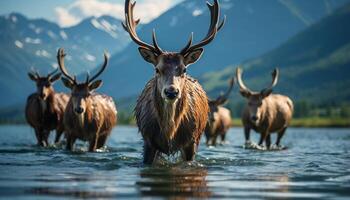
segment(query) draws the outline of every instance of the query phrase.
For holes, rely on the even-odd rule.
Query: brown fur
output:
[[[164,115],[169,110],[165,110],[164,101],[158,91],[156,77],[150,80],[145,87],[137,102],[135,112],[137,124],[144,140],[145,150],[145,154],[151,154],[150,158],[144,155],[144,163],[152,163],[155,155],[157,151],[164,153],[168,155],[180,150],[184,153],[185,160],[192,160],[199,143],[201,135],[204,130],[206,124],[209,111],[207,98],[206,94],[198,82],[187,76],[182,91],[183,96],[176,102],[174,115],[170,118],[164,117]],[[169,120],[173,120],[173,125],[169,126]]]
[[[79,117],[74,111],[73,106],[73,102],[72,97],[69,101],[64,115],[64,123],[67,130],[67,149],[72,150],[75,140],[78,139],[85,141],[89,141],[90,145],[89,147],[89,151],[94,151],[99,148],[103,147],[108,137],[111,133],[112,129],[116,124],[117,120],[117,111],[114,102],[112,98],[104,95],[97,94],[93,94],[85,99],[86,105],[86,109],[83,114],[83,123],[79,118]]]
[[[232,125],[231,120],[232,122],[231,115],[231,111],[226,108],[222,106],[218,106],[212,102],[209,102],[210,112],[210,116],[205,131],[206,139],[206,144],[209,145],[216,145],[217,137],[221,136],[221,142],[225,142],[225,137],[228,130],[231,126]]]
[[[64,130],[63,121],[63,117],[64,111],[68,101],[69,97],[68,95],[61,93],[55,93],[53,89],[52,89],[47,97],[46,101],[42,100],[42,99],[38,93],[33,93],[28,97],[25,112],[26,119],[29,125],[35,129],[36,138],[37,138],[38,145],[43,146],[48,146],[48,139],[50,131],[56,129],[56,136],[55,143],[59,142],[60,137]]]
[[[276,94],[272,94],[264,98],[259,97],[261,94],[253,94],[248,101],[255,102],[254,98],[255,99],[261,99],[261,104],[259,108],[257,113],[259,119],[257,124],[253,123],[251,119],[251,110],[249,105],[247,104],[243,112],[242,117],[242,121],[245,128],[246,141],[250,140],[249,136],[250,128],[261,134],[259,145],[261,145],[265,141],[266,146],[270,147],[271,144],[270,133],[277,132],[278,136],[276,142],[276,146],[280,145],[280,141],[291,121],[293,113],[293,103],[291,99],[286,96]]]

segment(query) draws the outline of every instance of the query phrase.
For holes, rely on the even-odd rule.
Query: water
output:
[[[149,199],[171,197],[219,198],[278,199],[350,199],[350,129],[289,129],[282,141],[288,150],[274,151],[248,150],[241,147],[244,142],[242,130],[238,128],[231,129],[228,135],[229,144],[212,148],[207,148],[202,140],[195,162],[158,164],[152,167],[142,166],[142,140],[135,127],[116,127],[107,145],[107,149],[98,153],[89,153],[84,151],[85,143],[80,143],[76,151],[72,153],[59,148],[39,148],[34,145],[34,133],[28,126],[0,126],[0,198],[9,199],[47,199],[80,198],[102,199],[117,198],[141,198]],[[254,134],[253,140],[258,141],[258,135]]]

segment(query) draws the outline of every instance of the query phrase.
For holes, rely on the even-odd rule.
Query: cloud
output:
[[[71,26],[75,25],[87,17],[93,16],[98,17],[104,15],[109,15],[115,17],[119,19],[124,19],[124,3],[112,3],[101,0],[77,0],[65,7],[60,6],[55,8],[55,13],[57,18],[57,22],[64,27]],[[135,18],[140,18],[142,23],[147,23],[160,15],[172,6],[176,4],[179,0],[176,1],[172,0],[138,0],[135,10]]]

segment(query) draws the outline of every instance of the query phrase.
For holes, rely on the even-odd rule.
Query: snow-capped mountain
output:
[[[204,53],[200,61],[189,67],[189,73],[195,77],[198,77],[205,72],[219,70],[230,65],[237,65],[245,60],[259,56],[277,47],[299,32],[305,29],[322,18],[331,13],[340,6],[345,4],[349,0],[326,0],[322,1],[316,0],[231,0],[220,0],[222,15],[227,15],[227,22],[223,28],[212,43],[206,46]],[[191,32],[194,32],[194,40],[197,41],[201,40],[207,32],[209,24],[209,11],[204,0],[187,0],[174,7],[150,23],[145,25],[139,32],[140,37],[144,40],[151,43],[151,38],[152,28],[156,29],[158,42],[160,47],[168,51],[177,51],[185,45],[189,37]],[[106,83],[102,89],[116,98],[139,94],[146,82],[152,77],[153,71],[153,67],[142,59],[135,44],[131,43],[123,52],[115,55],[111,58],[109,73],[103,75]]]
[[[29,19],[20,14],[14,13],[4,16],[0,16],[0,40],[1,44],[0,53],[1,68],[0,79],[0,85],[1,93],[8,97],[8,100],[1,100],[0,106],[4,106],[22,101],[26,98],[24,94],[28,94],[34,90],[34,84],[30,82],[26,75],[29,70],[38,70],[40,73],[45,74],[57,67],[56,55],[58,47],[64,47],[68,55],[66,58],[67,67],[71,73],[77,74],[92,70],[96,66],[103,61],[103,53],[105,50],[111,54],[115,53],[121,50],[128,44],[129,40],[126,33],[122,28],[120,20],[107,16],[97,17],[93,17],[86,19],[79,24],[75,26],[67,28],[61,28],[57,24],[41,19]]]

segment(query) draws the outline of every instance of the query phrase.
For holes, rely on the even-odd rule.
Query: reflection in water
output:
[[[208,187],[206,178],[207,174],[207,170],[203,168],[185,168],[181,167],[155,168],[154,167],[141,170],[140,174],[141,180],[136,183],[141,194],[147,196],[172,197],[180,198],[193,197],[210,197],[211,193]]]

